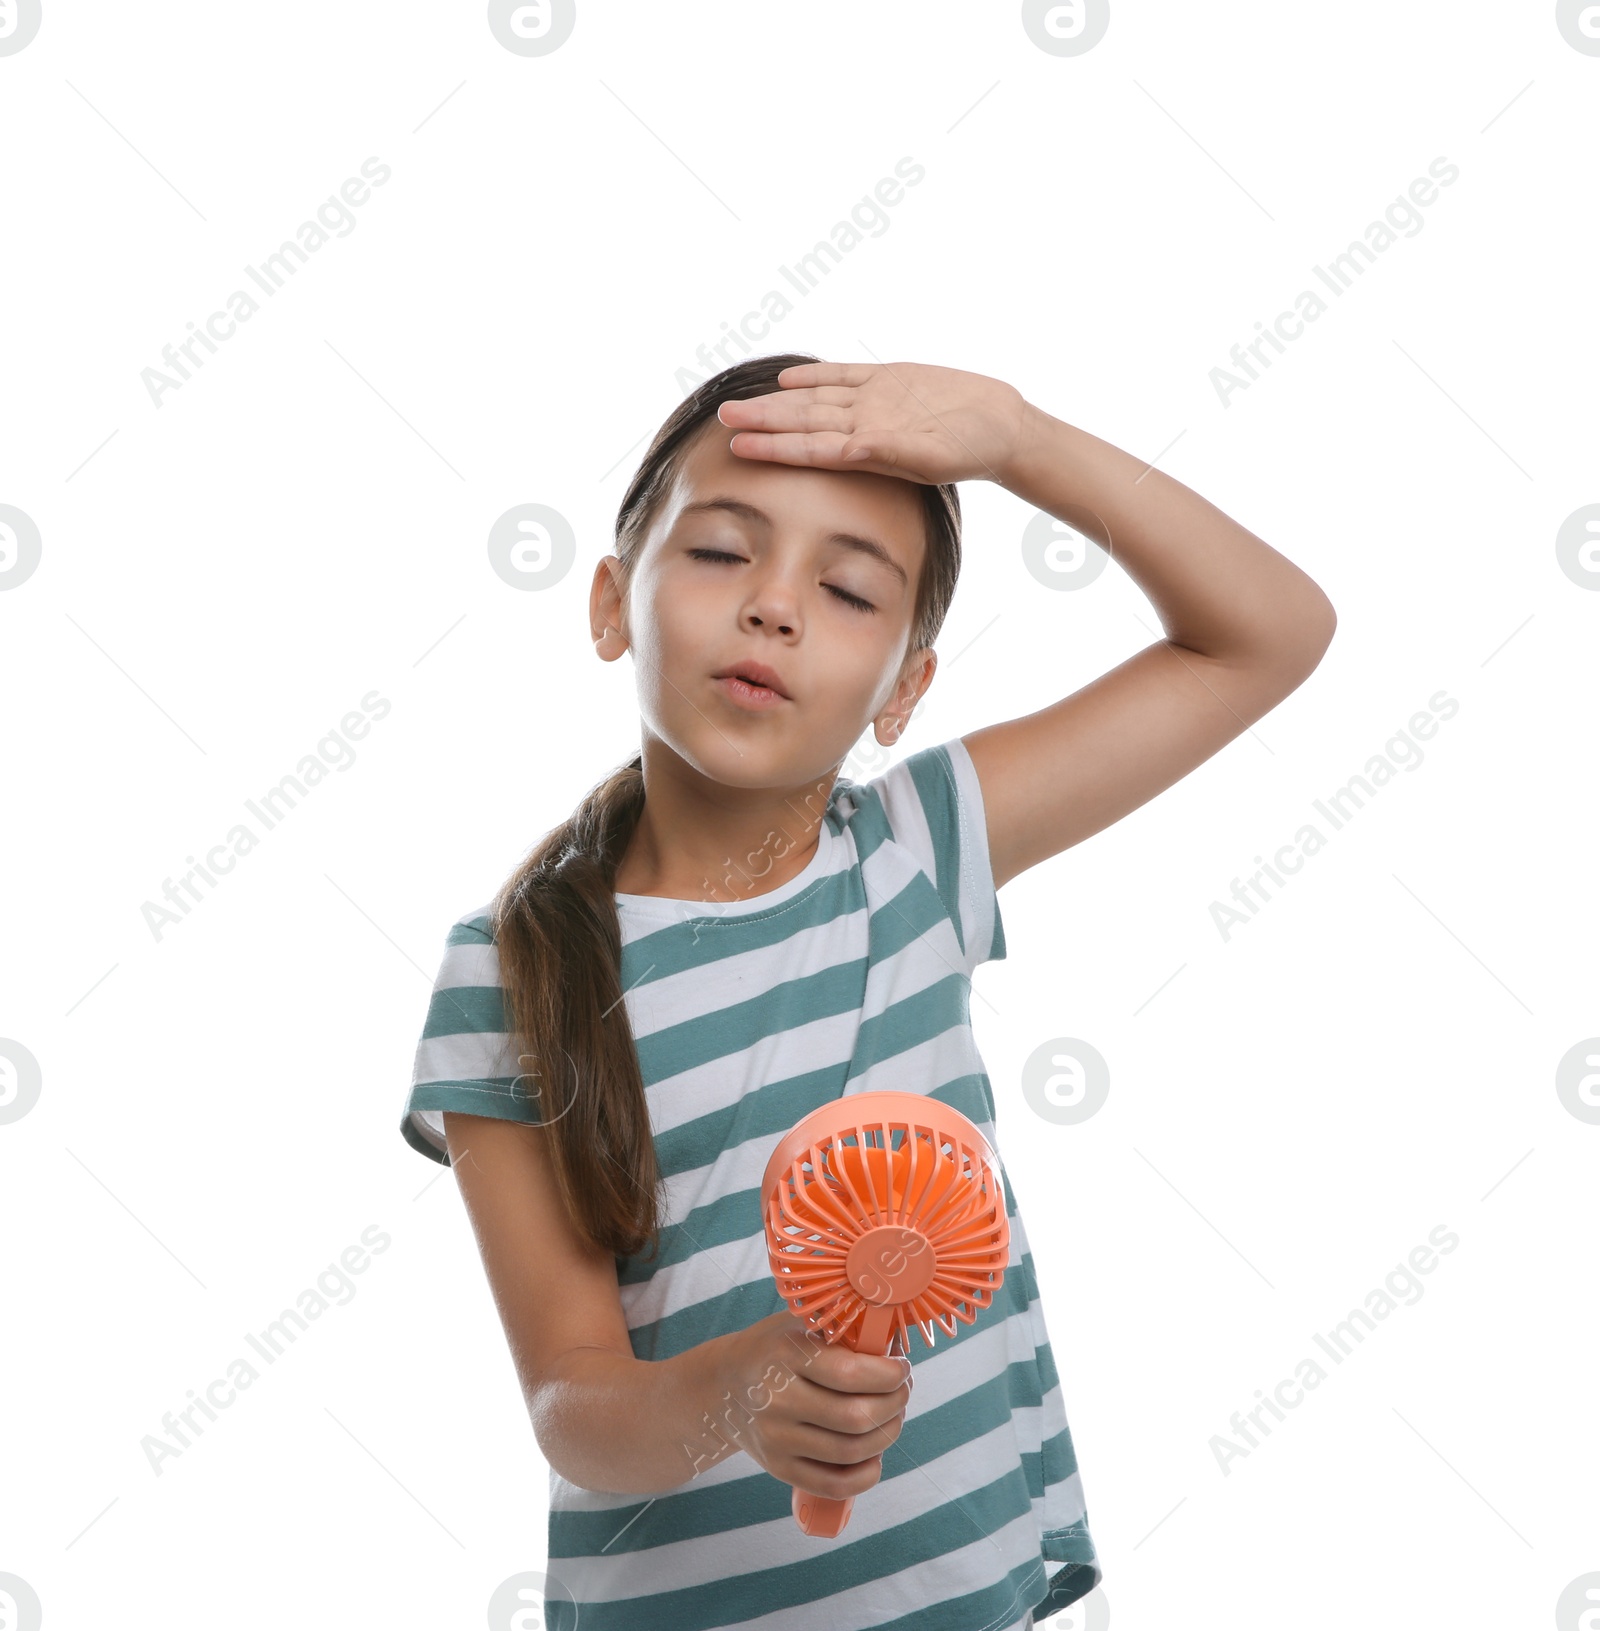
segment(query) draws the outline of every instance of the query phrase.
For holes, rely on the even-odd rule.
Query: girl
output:
[[[455,1168],[551,1482],[544,1622],[555,1631],[692,1631],[720,1627],[1013,1631],[1078,1600],[1101,1578],[1026,1231],[1002,1171],[1013,1250],[994,1304],[934,1347],[887,1358],[824,1345],[781,1301],[768,1264],[759,1183],[773,1146],[804,1114],[842,1095],[888,1087],[930,1094],[962,1111],[999,1149],[993,1096],[968,1023],[972,972],[1007,953],[995,890],[1136,808],[1212,755],[1296,688],[1319,662],[1336,626],[1330,602],[1306,574],[1185,486],[984,376],[925,364],[844,365],[788,354],[747,360],[708,380],[669,415],[632,480],[590,592],[590,625],[600,659],[635,658],[642,748],[537,845],[493,900],[450,929],[401,1124],[410,1146]],[[960,563],[958,482],[981,477],[1092,536],[1128,570],[1158,609],[1167,636],[1053,706],[917,751],[861,785],[839,773],[865,728],[892,747],[929,686]],[[860,1499],[839,1538],[808,1538],[791,1515],[791,1487]]]

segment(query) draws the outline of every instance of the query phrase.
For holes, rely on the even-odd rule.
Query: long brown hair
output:
[[[646,1094],[621,988],[621,934],[613,883],[646,799],[640,752],[590,790],[571,816],[540,840],[501,888],[490,908],[507,1019],[527,1079],[536,1079],[540,1119],[550,1127],[550,1148],[564,1205],[583,1236],[621,1257],[634,1256],[648,1243],[654,1256],[662,1220],[660,1183]],[[624,592],[650,526],[678,473],[688,445],[724,401],[776,393],[782,368],[820,360],[808,354],[793,353],[749,358],[704,381],[663,422],[629,486],[616,518],[615,546]],[[960,507],[956,485],[917,484],[925,509],[926,546],[906,655],[933,645],[954,593],[960,566]]]

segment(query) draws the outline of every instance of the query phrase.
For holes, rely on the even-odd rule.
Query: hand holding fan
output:
[[[907,1353],[913,1323],[931,1349],[934,1323],[954,1337],[957,1319],[971,1325],[1003,1282],[1010,1232],[996,1156],[976,1126],[960,1112],[924,1094],[886,1090],[843,1096],[802,1119],[779,1143],[768,1162],[762,1184],[769,1260],[780,1294],[798,1316],[825,1336],[860,1353]],[[854,1499],[833,1499],[794,1489],[794,1516],[806,1534],[834,1538],[847,1524]]]

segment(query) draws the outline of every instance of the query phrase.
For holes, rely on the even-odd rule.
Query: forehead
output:
[[[913,482],[871,473],[830,471],[741,458],[727,448],[734,431],[717,421],[709,421],[687,447],[659,518],[664,531],[697,519],[714,525],[720,518],[737,527],[769,528],[775,535],[789,533],[802,542],[842,534],[879,546],[910,583],[915,583],[927,543],[924,503]]]

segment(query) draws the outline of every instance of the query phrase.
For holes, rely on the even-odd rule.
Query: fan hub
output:
[[[852,1244],[845,1264],[847,1279],[867,1303],[876,1306],[905,1304],[922,1294],[932,1282],[936,1268],[936,1254],[927,1238],[914,1228],[903,1225],[887,1225],[869,1229]]]

